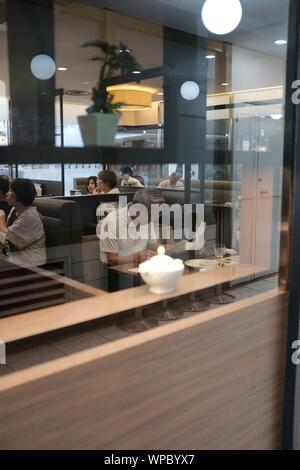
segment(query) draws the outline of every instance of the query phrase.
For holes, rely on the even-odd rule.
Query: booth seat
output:
[[[48,263],[59,262],[63,263],[63,271],[66,276],[80,280],[83,280],[82,269],[79,273],[77,263],[82,263],[81,241],[83,234],[83,229],[79,206],[73,201],[50,198],[36,198],[34,204],[39,212],[42,216],[46,237],[47,257]]]
[[[34,179],[32,181],[35,185],[40,186],[41,190],[41,195],[44,196],[59,196],[63,194],[63,186],[61,181],[44,180]]]
[[[38,210],[42,216],[46,236],[47,258],[47,263],[61,263],[63,267],[63,274],[75,280],[80,281],[101,289],[105,289],[106,285],[106,274],[103,267],[100,262],[99,246],[99,242],[95,234],[95,229],[96,225],[94,223],[94,235],[84,235],[83,215],[86,222],[96,221],[96,212],[97,196],[93,197],[86,197],[83,207],[78,202],[67,198],[37,198],[34,203]],[[86,205],[87,201],[92,207],[88,212]],[[90,213],[92,218],[90,220],[85,217]],[[83,195],[80,199],[85,200]]]
[[[73,178],[73,189],[79,191],[81,191],[82,194],[87,194],[86,186],[87,180],[89,178],[85,177],[75,177],[77,178]]]
[[[69,200],[75,202],[79,205],[82,223],[83,227],[84,235],[91,235],[95,234],[97,221],[96,218],[96,210],[100,203],[118,202],[119,198],[119,194],[101,194],[97,195],[79,195],[59,197],[59,199],[64,200]],[[127,196],[127,202],[131,202],[135,194],[127,191],[123,191],[122,196]]]
[[[240,192],[241,186],[239,181],[211,180],[205,180],[205,196],[204,198],[206,203],[214,202],[222,204],[232,202],[237,198]],[[174,190],[169,189],[173,192],[165,192],[166,198],[166,202],[169,204],[177,203],[182,204],[184,203],[184,191],[178,189]],[[200,195],[201,181],[197,179],[191,179],[191,202],[199,202]],[[153,179],[149,183],[149,187],[157,188],[161,180]]]

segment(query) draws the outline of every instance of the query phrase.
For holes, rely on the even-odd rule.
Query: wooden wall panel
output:
[[[128,338],[31,369],[0,380],[0,449],[69,449],[277,449],[280,445],[280,437],[287,301],[286,294],[274,291],[168,325],[155,330]]]

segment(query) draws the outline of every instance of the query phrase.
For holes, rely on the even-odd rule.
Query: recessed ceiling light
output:
[[[136,74],[141,74],[141,71],[137,70],[135,70],[131,73]]]
[[[206,59],[215,59],[216,56],[211,54],[212,55],[206,55]]]
[[[278,39],[280,40],[276,40],[275,43],[277,45],[283,45],[287,44],[287,41],[282,39]]]
[[[222,85],[220,86],[229,86],[229,83],[225,82],[220,84]]]
[[[66,71],[69,70],[65,67],[58,67],[57,70],[62,71]]]
[[[160,96],[164,95],[163,94],[163,92],[157,92],[156,94]]]

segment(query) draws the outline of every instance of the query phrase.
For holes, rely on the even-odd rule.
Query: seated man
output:
[[[183,190],[184,188],[184,184],[180,181],[179,176],[176,172],[174,172],[166,179],[159,183],[158,188],[161,189],[179,189]]]
[[[151,205],[156,204],[160,205],[164,202],[157,190],[149,190],[143,189],[136,192],[133,202],[112,212],[110,212],[104,220],[97,225],[97,237],[99,238],[100,252],[100,258],[102,262],[108,265],[118,265],[128,263],[132,263],[136,264],[146,260],[149,256],[153,256],[154,251],[157,247],[158,243],[159,234],[151,219]]]
[[[135,178],[133,178],[133,172],[132,168],[128,166],[129,167],[122,167],[120,171],[121,173],[121,186],[136,187],[143,187],[143,186],[139,180]]]
[[[120,192],[117,186],[117,176],[113,171],[103,170],[98,173],[97,182],[97,194],[119,194]],[[98,222],[108,215],[111,211],[115,209],[117,203],[113,202],[105,202],[98,205],[96,212],[97,223]]]
[[[15,260],[20,264],[26,266],[37,266],[45,264],[47,259],[45,241],[45,234],[42,219],[36,208],[32,206],[36,194],[34,185],[29,179],[16,179],[11,183],[8,195],[8,202],[12,209],[6,221],[5,212],[0,210],[0,244],[11,261]]]

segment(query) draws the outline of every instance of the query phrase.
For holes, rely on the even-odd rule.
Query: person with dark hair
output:
[[[120,192],[118,188],[117,187],[118,182],[116,174],[112,171],[107,170],[103,170],[98,173],[97,184],[97,193],[100,194],[119,194]]]
[[[6,223],[6,219],[4,211],[0,211],[0,243],[4,249],[5,253],[12,258],[12,261],[16,260],[19,264],[27,266],[38,266],[46,263],[46,259],[45,234],[42,219],[36,208],[32,204],[36,195],[34,184],[29,179],[15,179],[10,185],[10,187],[7,198],[8,204],[13,208],[10,212]]]
[[[90,176],[87,180],[86,185],[86,189],[89,194],[97,194],[97,189],[96,191],[97,183],[97,177],[95,176]]]
[[[128,167],[123,167],[120,169],[121,177],[122,183],[121,181],[121,186],[135,187],[139,187],[139,188],[143,187],[143,186],[139,180],[135,178],[133,178],[133,171],[131,167],[127,166]]]
[[[119,194],[120,192],[117,186],[118,181],[116,174],[112,171],[107,170],[103,170],[98,173],[97,184],[97,194]],[[117,203],[113,202],[109,203],[110,202],[105,202],[98,205],[96,212],[96,217],[98,223],[110,213],[116,207]]]
[[[9,190],[9,181],[6,177],[2,176],[0,176],[0,210],[3,210],[5,213],[7,219],[7,215],[8,216],[11,209],[7,201],[7,194]]]

